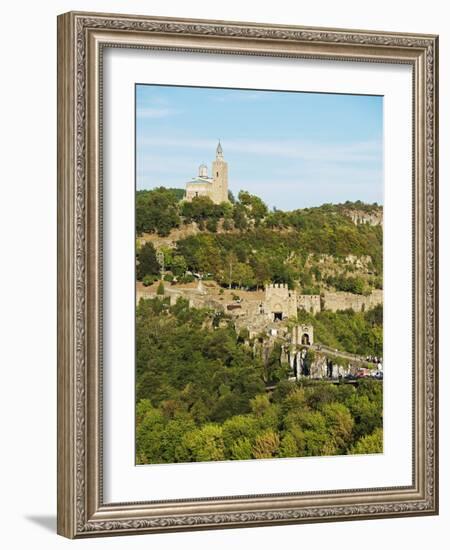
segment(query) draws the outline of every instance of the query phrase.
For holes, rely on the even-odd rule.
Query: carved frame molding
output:
[[[226,22],[70,12],[58,17],[58,533],[71,538],[115,534],[249,526],[434,514],[438,512],[437,322],[438,200],[437,186],[438,40],[436,36]],[[102,335],[102,250],[101,188],[102,182],[101,125],[102,55],[103,47],[127,47],[228,54],[280,56],[411,64],[413,68],[414,167],[413,171],[414,295],[414,424],[413,486],[273,495],[256,495],[158,502],[104,504],[102,497],[102,436],[101,429]]]

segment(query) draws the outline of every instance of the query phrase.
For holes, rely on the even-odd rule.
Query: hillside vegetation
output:
[[[160,272],[151,235],[167,236],[176,228],[195,224],[198,230],[196,234],[179,239],[164,251],[169,280],[181,280],[188,272],[201,273],[203,277],[213,279],[223,286],[251,289],[262,288],[267,282],[286,283],[292,288],[298,287],[305,293],[314,294],[327,289],[348,291],[358,294],[368,294],[373,288],[382,288],[382,226],[365,223],[355,223],[349,213],[382,213],[381,207],[358,202],[335,205],[327,204],[317,207],[284,212],[278,210],[270,211],[260,198],[243,191],[239,193],[237,200],[217,205],[207,198],[199,197],[190,202],[182,201],[182,190],[158,188],[151,191],[138,191],[136,198],[136,226],[138,236],[146,234],[146,242],[137,249],[138,279],[151,281]],[[363,262],[355,263],[352,258],[363,258]]]
[[[336,386],[316,381],[293,382],[286,380],[286,366],[280,364],[279,354],[274,351],[266,364],[252,354],[251,348],[237,336],[231,323],[223,325],[212,310],[190,308],[184,299],[171,306],[167,300],[156,299],[141,300],[137,309],[136,457],[139,464],[224,460],[236,460],[382,452],[382,385],[372,380],[363,380],[356,386],[345,384]],[[369,330],[375,320],[366,315],[354,317],[355,333],[360,329]],[[267,381],[277,385],[270,394],[264,390]],[[338,339],[343,337],[338,326],[332,337]]]

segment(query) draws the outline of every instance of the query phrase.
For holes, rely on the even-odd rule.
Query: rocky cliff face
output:
[[[348,216],[352,220],[355,225],[364,224],[366,223],[373,226],[383,225],[383,210],[381,207],[371,211],[367,211],[354,209],[348,209],[344,211],[344,215]]]

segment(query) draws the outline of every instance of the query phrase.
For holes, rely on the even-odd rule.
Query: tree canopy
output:
[[[337,386],[318,381],[292,382],[282,378],[270,393],[265,391],[264,366],[261,360],[254,357],[249,347],[238,338],[231,324],[214,328],[214,312],[204,309],[189,309],[188,303],[181,299],[172,307],[164,298],[141,299],[137,309],[136,457],[139,464],[225,460],[241,460],[279,457],[332,455],[349,453],[382,452],[382,386],[375,381],[362,380],[357,387],[344,384]]]

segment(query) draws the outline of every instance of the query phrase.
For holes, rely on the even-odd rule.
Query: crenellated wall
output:
[[[287,284],[269,284],[265,290],[264,312],[270,316],[281,313],[283,318],[295,318],[297,315],[297,294],[294,290],[290,290]]]

